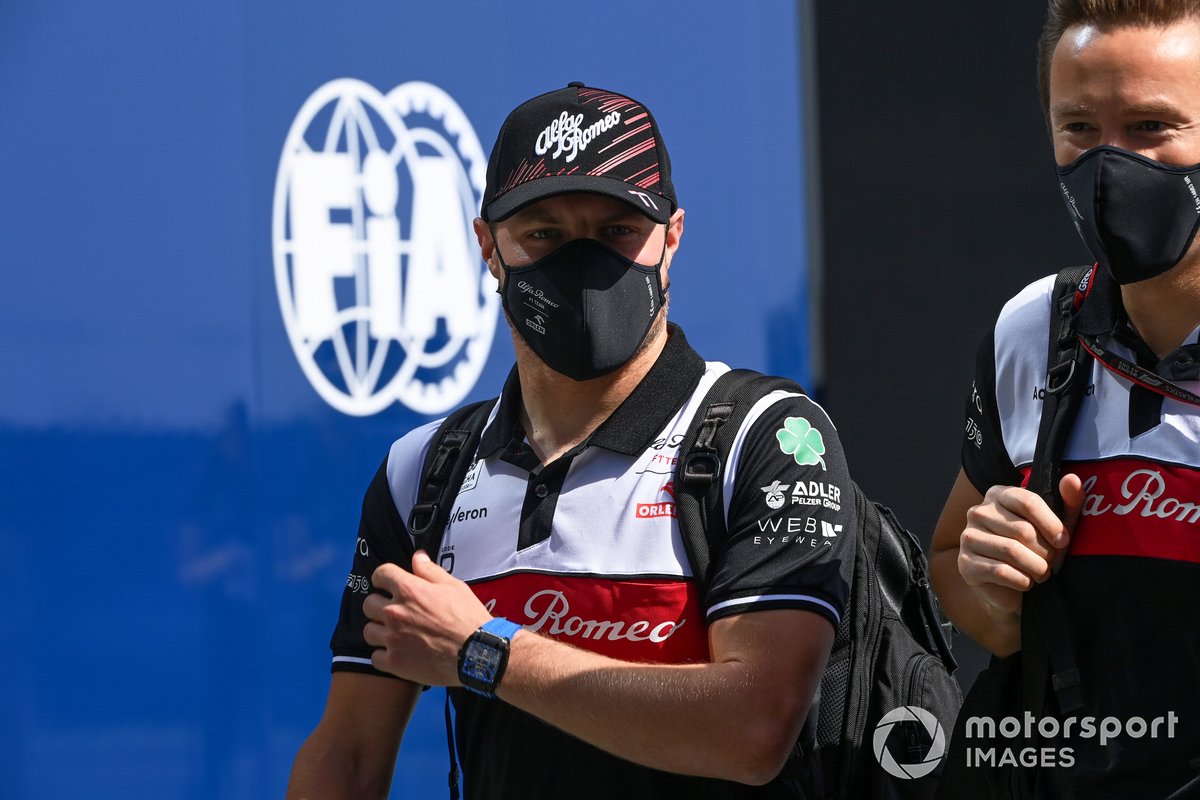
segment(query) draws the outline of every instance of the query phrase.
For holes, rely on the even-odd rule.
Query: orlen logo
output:
[[[636,518],[641,519],[649,519],[661,517],[677,517],[674,492],[673,482],[668,482],[661,488],[660,493],[671,497],[670,501],[651,503],[639,503],[636,507]]]
[[[459,405],[477,381],[490,351],[499,307],[494,282],[478,253],[472,228],[484,187],[486,160],[470,122],[452,98],[433,84],[405,82],[386,95],[355,79],[338,79],[319,87],[302,106],[289,130],[280,159],[274,196],[273,245],[276,284],[285,327],[302,370],[322,399],[345,414],[364,416],[380,412],[397,401],[422,414],[438,414]]]

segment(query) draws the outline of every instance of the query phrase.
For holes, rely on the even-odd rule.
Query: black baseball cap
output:
[[[653,116],[641,103],[624,95],[574,82],[563,89],[553,90],[525,102],[511,112],[502,126],[490,156],[480,217],[487,222],[501,221],[523,207],[553,195],[572,192],[589,192],[625,201],[657,223],[666,223],[678,206],[670,172],[670,160]]]

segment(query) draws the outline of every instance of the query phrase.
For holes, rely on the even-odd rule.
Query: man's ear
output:
[[[485,221],[478,217],[473,220],[473,227],[480,249],[482,258],[488,266],[489,271],[498,282],[501,278],[501,271],[496,254],[496,243],[491,229]]]
[[[670,220],[666,225],[666,234],[664,258],[664,266],[669,266],[680,244],[683,233],[685,212],[682,208],[678,208],[672,215]]]

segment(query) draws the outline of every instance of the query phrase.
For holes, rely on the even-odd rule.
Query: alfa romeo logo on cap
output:
[[[471,124],[457,103],[440,88],[420,81],[401,84],[386,95],[355,79],[338,79],[321,86],[304,103],[287,134],[278,169],[273,208],[273,247],[276,284],[284,323],[298,363],[317,393],[337,410],[357,417],[378,413],[396,401],[423,414],[436,415],[459,405],[478,380],[491,348],[498,311],[495,281],[479,256],[472,227],[484,189],[486,160]]]

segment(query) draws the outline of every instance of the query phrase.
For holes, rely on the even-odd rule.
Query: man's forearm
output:
[[[499,687],[499,698],[610,753],[653,768],[755,784],[766,783],[779,772],[802,726],[827,657],[833,627],[813,615],[813,622],[827,629],[825,646],[798,646],[812,652],[806,668],[791,668],[788,675],[779,674],[775,663],[741,659],[737,651],[730,651],[720,663],[677,665],[638,664],[618,661],[525,631],[513,640],[509,668]],[[794,643],[780,641],[777,648],[796,654]],[[787,684],[792,689],[779,692],[779,684]],[[779,662],[796,663],[786,657]]]
[[[289,780],[286,796],[287,800],[369,800],[373,798],[386,799],[390,788],[391,770],[367,770],[350,752],[329,745],[315,734],[301,748],[296,757]]]
[[[976,589],[967,583],[960,571],[959,562],[962,539],[971,509],[984,502],[984,496],[967,477],[964,470],[960,468],[939,519],[931,542],[930,569],[931,581],[942,606],[955,626],[969,635],[993,654],[1006,656],[1020,648],[1020,614],[1004,614],[987,604]]]
[[[412,683],[378,676],[348,672],[334,672],[324,714],[321,721],[297,753],[289,781],[287,800],[357,800],[363,798],[386,798],[389,792],[398,748],[421,689]]]
[[[930,557],[930,567],[931,579],[938,596],[939,602],[954,625],[994,655],[1004,657],[1020,649],[1020,614],[1005,614],[987,605],[971,586],[964,581],[958,569],[959,547],[933,551]]]

